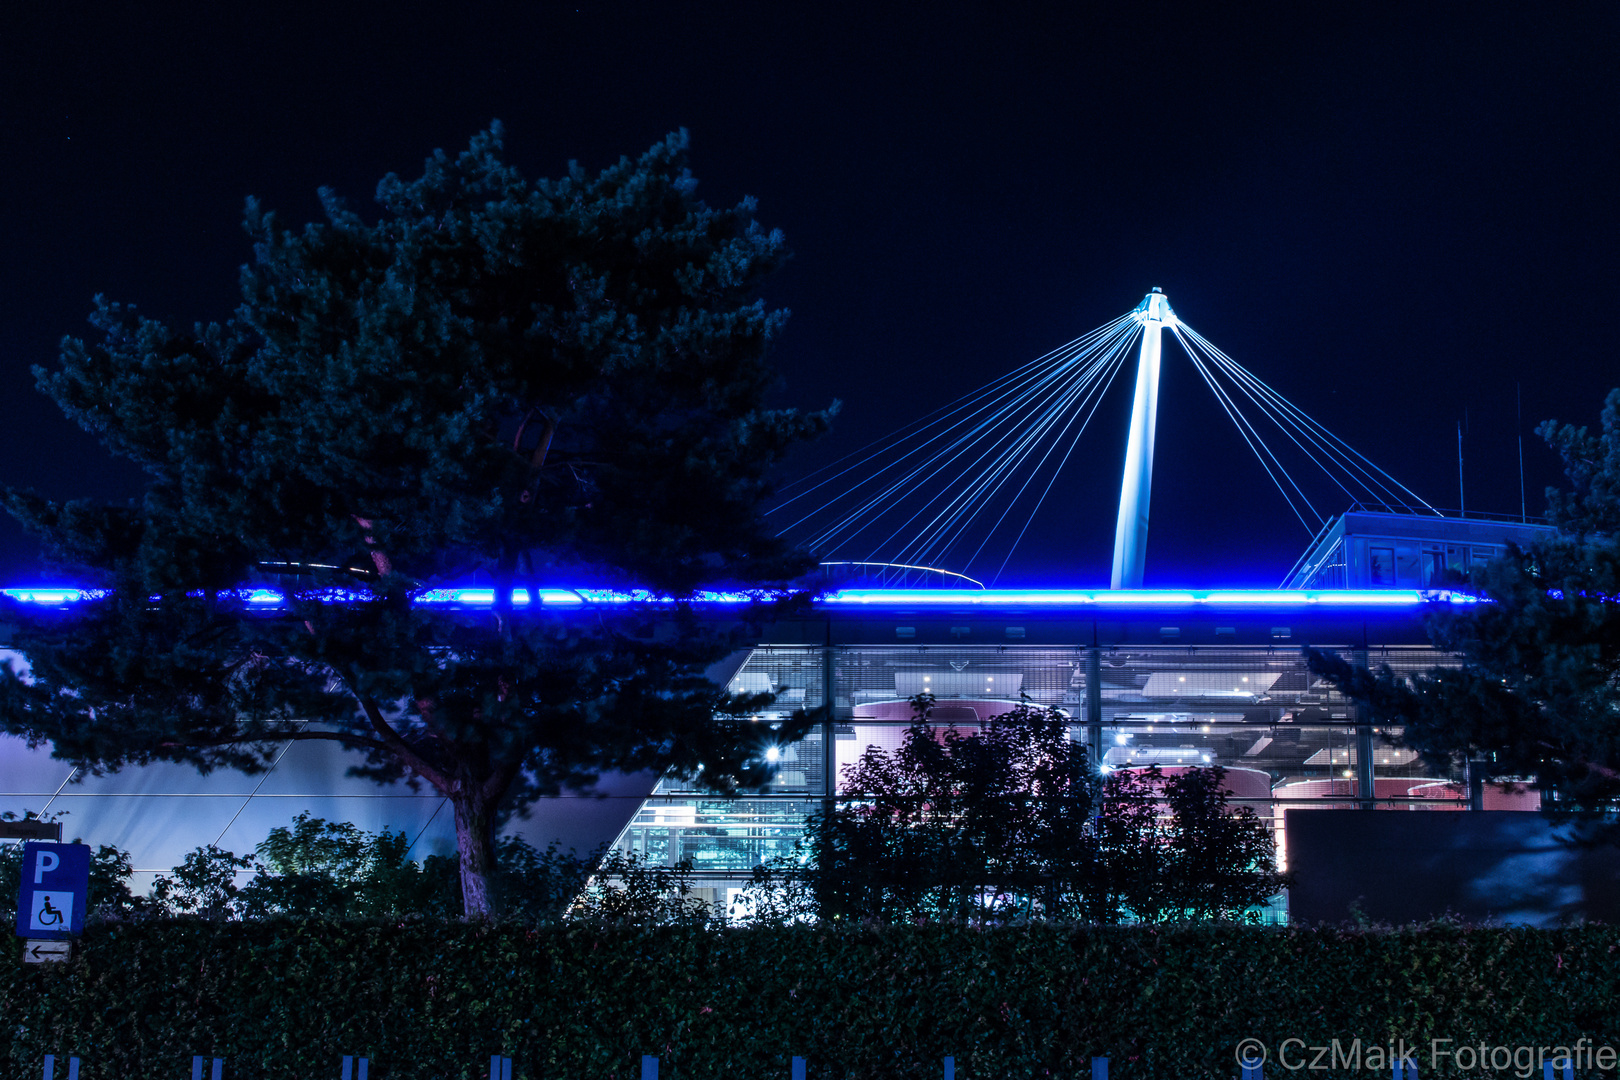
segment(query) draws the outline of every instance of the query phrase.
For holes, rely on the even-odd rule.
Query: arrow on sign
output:
[[[27,963],[64,962],[70,958],[71,942],[64,940],[46,940],[30,939],[25,941],[24,958]]]

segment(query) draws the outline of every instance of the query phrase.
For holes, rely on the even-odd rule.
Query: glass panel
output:
[[[1417,588],[1422,586],[1422,569],[1420,563],[1420,552],[1415,544],[1396,544],[1396,584],[1402,588]]]
[[[1373,587],[1389,587],[1396,585],[1395,560],[1395,551],[1393,547],[1369,547],[1369,584]]]
[[[689,857],[697,871],[746,871],[768,858],[791,855],[794,843],[803,833],[803,822],[820,807],[818,800],[759,797],[743,797],[735,799],[663,797],[654,795],[639,809],[614,847],[641,856],[654,863],[669,865]]]
[[[1057,706],[1079,721],[1085,693],[1084,650],[1016,647],[917,647],[841,648],[835,664],[839,720],[834,751],[839,778],[871,746],[895,750],[915,715],[908,698],[926,692],[936,696],[931,719],[937,725],[952,725],[965,733],[975,733],[985,721],[1015,709],[1024,695],[1039,706]]]
[[[1346,554],[1344,542],[1341,540],[1336,542],[1331,550],[1323,559],[1321,564],[1304,584],[1305,588],[1322,589],[1340,589],[1346,587]]]
[[[777,725],[798,709],[818,709],[823,701],[821,649],[811,647],[767,647],[755,649],[727,685],[730,692],[744,694],[774,693],[775,701],[751,719],[756,723]],[[767,790],[772,793],[820,794],[825,791],[825,759],[822,733],[819,726],[800,742],[774,748],[775,776]],[[703,792],[693,778],[686,780],[667,775],[655,789],[655,794]]]

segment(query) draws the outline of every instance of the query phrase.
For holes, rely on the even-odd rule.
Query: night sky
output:
[[[0,479],[63,497],[129,498],[140,481],[34,392],[30,365],[51,362],[62,334],[78,333],[98,291],[177,324],[228,316],[248,245],[239,223],[244,197],[256,194],[290,223],[318,217],[317,186],[332,185],[363,211],[384,172],[414,175],[433,147],[454,150],[495,117],[506,123],[510,157],[531,175],[557,175],[571,158],[594,170],[686,126],[701,192],[714,204],[756,195],[763,222],[784,229],[796,256],[765,293],[794,314],[777,354],[786,405],[846,404],[833,436],[794,459],[788,476],[835,457],[1132,308],[1150,287],[1163,287],[1180,317],[1438,507],[1458,505],[1457,424],[1464,421],[1468,509],[1518,514],[1516,388],[1522,387],[1529,513],[1558,468],[1530,428],[1549,416],[1591,425],[1620,368],[1601,325],[1616,296],[1619,10],[1612,5],[1258,5],[1239,17],[1216,5],[1088,5],[548,4],[477,5],[6,5],[0,13]],[[1166,343],[1147,585],[1275,584],[1309,539],[1185,361]],[[1130,389],[1122,378],[1001,583],[1106,585]],[[12,582],[34,578],[32,545],[9,523],[0,528],[0,573]]]

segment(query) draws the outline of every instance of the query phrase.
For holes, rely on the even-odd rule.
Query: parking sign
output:
[[[16,935],[36,939],[68,939],[82,933],[85,908],[87,903],[90,851],[88,845],[41,842],[27,842],[24,846]]]

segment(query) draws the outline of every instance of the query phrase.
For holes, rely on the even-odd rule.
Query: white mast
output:
[[[1176,319],[1160,288],[1154,288],[1136,309],[1135,317],[1142,327],[1139,361],[1122,482],[1112,568],[1111,589],[1142,587],[1148,527],[1162,328]]]

